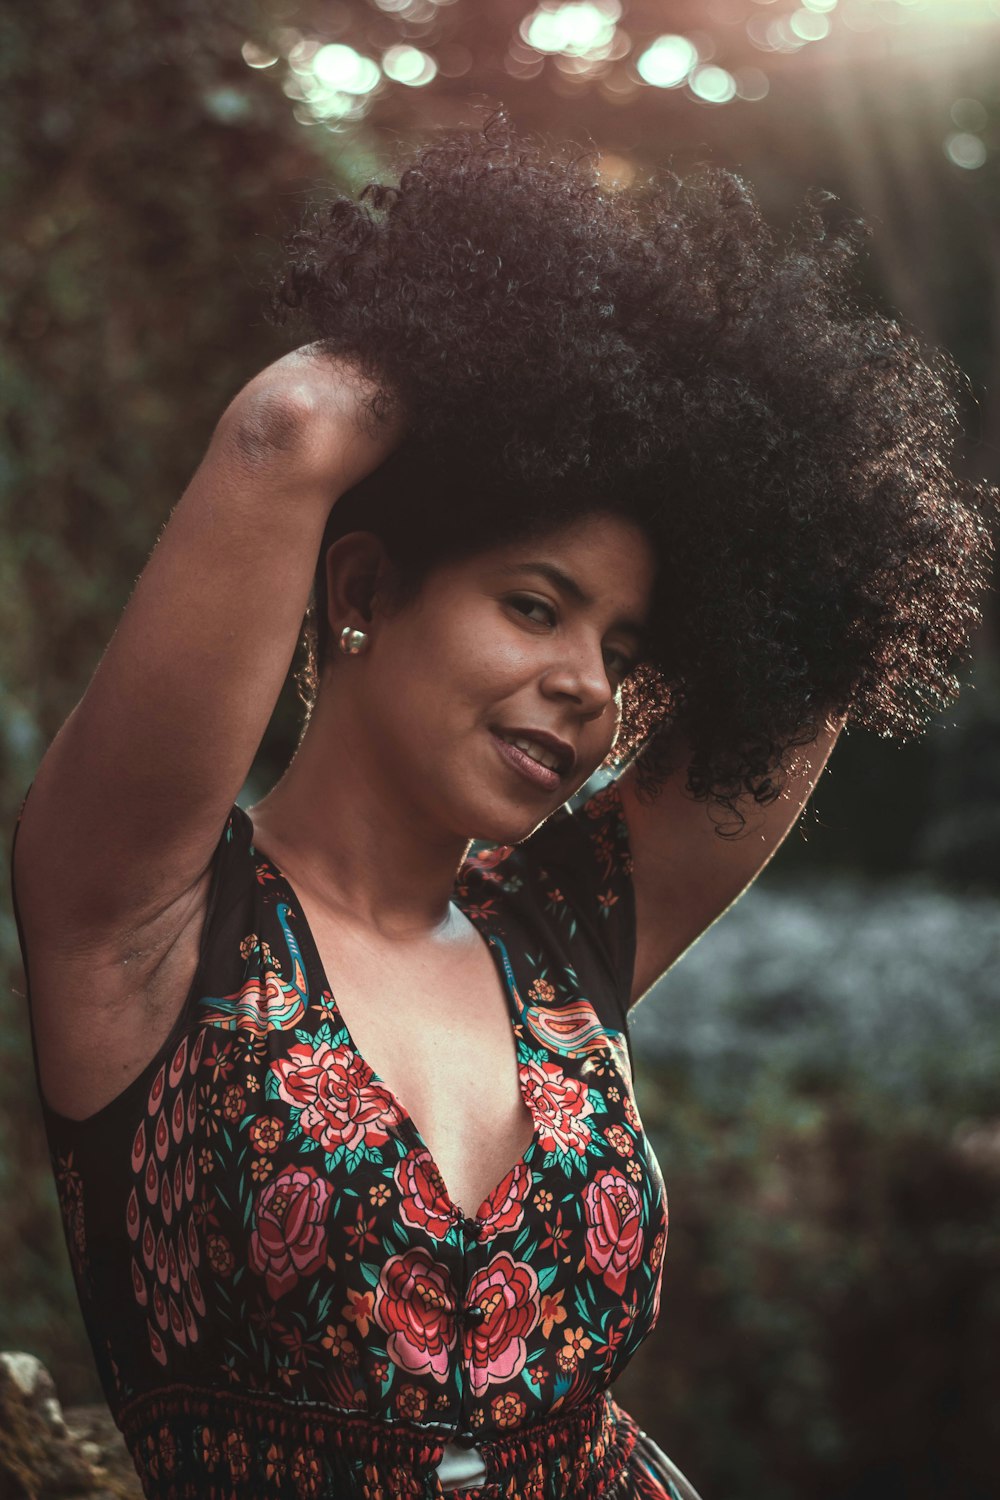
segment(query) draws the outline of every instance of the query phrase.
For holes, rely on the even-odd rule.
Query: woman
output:
[[[912,732],[957,690],[947,662],[966,644],[988,561],[987,493],[953,478],[954,373],[888,320],[852,304],[843,286],[861,231],[812,209],[787,247],[770,236],[742,182],[720,171],[607,196],[586,165],[519,140],[501,113],[478,136],[452,135],[417,153],[396,187],[339,200],[299,235],[278,303],[302,316],[311,341],[254,378],[223,413],[203,463],[170,518],[87,692],[46,753],[22,812],[14,864],[39,1084],[74,1272],[101,1379],[149,1496],[683,1496],[694,1491],[607,1389],[657,1320],[667,1216],[664,1186],[632,1096],[628,1010],[756,876],[798,818],[847,717],[885,732]],[[273,789],[247,812],[235,804],[291,661],[311,589],[307,722],[294,759]]]

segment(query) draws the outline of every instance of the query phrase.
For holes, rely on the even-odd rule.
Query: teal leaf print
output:
[[[265,1079],[264,1092],[266,1101],[274,1101],[280,1098],[278,1079],[269,1071]]]
[[[346,1147],[341,1145],[332,1153],[325,1154],[325,1169],[327,1173],[332,1172],[344,1158],[346,1153]]]
[[[378,1286],[380,1275],[378,1267],[365,1262],[360,1262],[360,1270],[368,1285],[374,1288]]]
[[[556,1264],[546,1267],[537,1273],[539,1289],[543,1293],[547,1291],[559,1273],[559,1266]],[[528,1358],[535,1359],[542,1357],[539,1355],[534,1355]]]
[[[298,1042],[308,1047],[312,1050],[313,1044],[313,1035],[308,1031],[301,1028],[296,1028],[293,1034]]]

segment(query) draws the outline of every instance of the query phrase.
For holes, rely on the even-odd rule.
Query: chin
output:
[[[469,838],[495,845],[513,845],[523,842],[563,804],[573,792],[569,789],[552,794],[557,800],[548,806],[541,799],[537,808],[516,810],[509,807],[495,807],[488,812],[481,810],[474,821],[475,829],[467,834]]]

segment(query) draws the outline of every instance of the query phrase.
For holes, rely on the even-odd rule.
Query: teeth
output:
[[[504,739],[521,749],[539,763],[552,770],[558,770],[560,763],[558,756],[539,743],[523,737],[516,737],[504,735]]]

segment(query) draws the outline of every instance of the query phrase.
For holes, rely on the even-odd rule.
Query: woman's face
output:
[[[655,579],[655,557],[645,534],[628,519],[596,513],[542,539],[508,544],[435,569],[414,602],[394,612],[380,610],[376,593],[366,652],[355,658],[340,658],[339,669],[358,674],[351,683],[363,743],[376,777],[401,788],[407,807],[447,834],[511,844],[524,838],[581,786],[605,760],[619,732],[621,681],[639,657]],[[559,762],[554,769],[538,764],[554,754]]]

